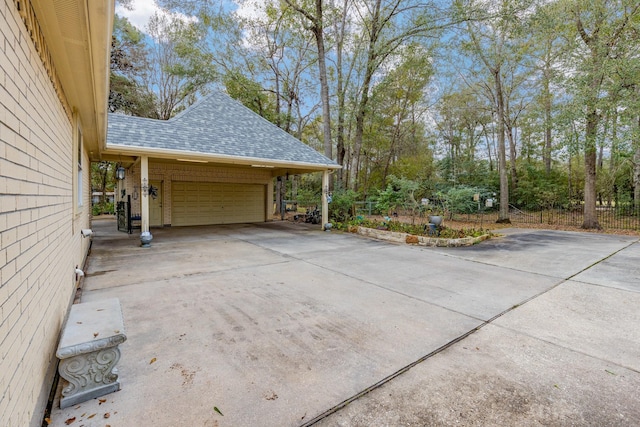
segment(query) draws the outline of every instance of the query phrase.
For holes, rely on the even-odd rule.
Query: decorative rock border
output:
[[[368,237],[391,242],[400,243],[414,244],[433,247],[457,247],[470,246],[476,244],[489,238],[490,234],[486,234],[476,237],[470,237],[453,239],[424,236],[418,236],[406,233],[381,230],[359,226],[350,228],[349,231]]]

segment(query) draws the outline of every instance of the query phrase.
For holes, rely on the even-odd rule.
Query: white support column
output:
[[[142,156],[141,159],[141,200],[141,232],[149,232],[149,205],[148,188],[149,184],[148,167],[148,156]]]
[[[140,238],[142,247],[148,248],[153,237],[149,231],[149,226],[150,222],[149,217],[149,197],[148,190],[150,186],[148,168],[148,156],[141,156],[141,233]]]
[[[328,203],[329,181],[329,170],[323,171],[322,184],[322,227],[323,231],[329,220],[328,213]]]

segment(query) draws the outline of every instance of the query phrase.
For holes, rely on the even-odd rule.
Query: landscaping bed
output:
[[[456,238],[437,237],[411,234],[371,228],[360,226],[352,226],[348,231],[356,233],[361,235],[378,239],[388,241],[426,246],[451,247],[471,246],[487,239],[491,237],[491,233],[484,234],[474,237],[470,236],[466,237]]]
[[[365,219],[345,224],[341,223],[334,223],[334,228],[370,237],[393,242],[428,246],[451,247],[471,246],[487,239],[494,235],[488,230],[475,228],[457,229],[440,226],[435,229],[429,228],[427,224],[410,224],[394,220],[386,221],[380,221]]]

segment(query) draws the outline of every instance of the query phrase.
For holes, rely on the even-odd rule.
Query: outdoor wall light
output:
[[[120,166],[116,169],[116,179],[119,180],[124,180],[126,171],[124,167]]]

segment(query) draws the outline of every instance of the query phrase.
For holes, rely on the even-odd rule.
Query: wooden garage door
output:
[[[172,216],[171,221],[173,226],[202,225],[261,222],[265,221],[265,186],[257,184],[231,184],[192,182],[172,182]]]

